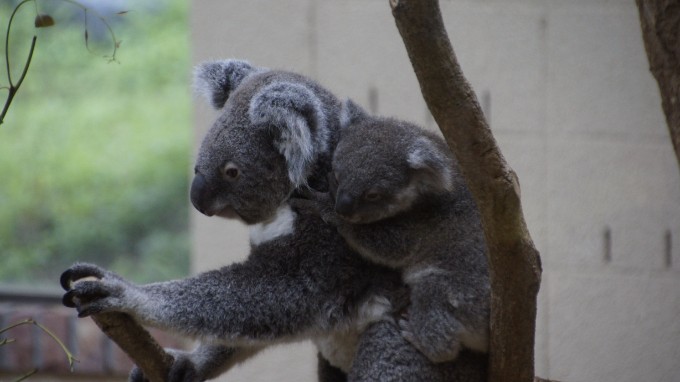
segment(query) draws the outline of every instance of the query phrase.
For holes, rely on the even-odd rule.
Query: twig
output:
[[[68,360],[69,366],[72,370],[74,363],[78,361],[76,357],[71,353],[63,342],[51,331],[46,327],[40,324],[31,318],[28,318],[21,321],[15,323],[9,326],[0,329],[0,334],[15,328],[19,326],[26,325],[30,324],[36,326],[53,339],[62,349],[66,355]],[[35,369],[28,372],[20,377],[15,382],[23,381],[31,376],[36,373],[39,369]],[[2,339],[0,342],[0,346],[8,344],[14,342],[14,339]]]
[[[2,111],[0,114],[0,125],[2,124],[10,106],[17,92],[26,76],[29,67],[32,59],[37,39],[37,36],[33,36],[28,56],[21,75],[15,86],[12,80],[10,64],[9,45],[9,38],[12,24],[14,17],[20,8],[22,6],[28,2],[33,0],[24,0],[16,6],[9,20],[6,32],[5,41],[5,57],[7,77],[9,82],[8,95]]]
[[[12,102],[19,88],[23,82],[25,78],[29,68],[33,55],[37,39],[37,36],[33,36],[30,49],[29,54],[21,75],[16,85],[12,85],[8,89],[8,95],[5,104],[1,113],[0,114],[0,126],[4,121],[4,117],[5,117]],[[10,58],[7,58],[8,63]],[[9,72],[9,66],[8,68],[8,74]],[[10,84],[11,84],[11,77],[10,80]]]

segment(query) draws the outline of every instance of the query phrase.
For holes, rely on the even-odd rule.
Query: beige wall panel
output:
[[[657,272],[646,275],[624,275],[603,271],[599,272],[558,273],[550,271],[548,279],[551,297],[550,313],[549,355],[551,362],[550,378],[568,382],[671,381],[679,381],[677,361],[680,353],[680,322],[676,311],[668,307],[680,307],[680,281],[675,273]]]
[[[644,50],[636,7],[631,0],[630,5],[592,6],[577,6],[573,4],[557,7],[549,12],[548,23],[549,27],[548,38],[549,59],[547,80],[549,85],[548,102],[548,127],[559,134],[570,133],[616,134],[636,137],[651,135],[665,138],[664,121],[659,104],[658,87],[648,70],[649,65]]]
[[[569,265],[583,267],[599,266],[604,263],[605,249],[605,230],[608,226],[611,231],[611,265],[640,269],[661,269],[664,265],[664,235],[667,230],[672,229],[677,238],[680,213],[680,181],[669,141],[647,142],[619,142],[614,140],[586,137],[580,137],[551,142],[548,147],[550,168],[548,174],[548,245],[544,260],[550,266]]]

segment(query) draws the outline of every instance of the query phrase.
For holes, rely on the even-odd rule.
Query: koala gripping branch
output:
[[[462,73],[445,29],[437,0],[390,0],[393,16],[420,85],[423,96],[447,142],[458,159],[471,190],[479,206],[489,249],[490,276],[492,285],[490,363],[490,381],[532,381],[534,377],[534,344],[536,309],[536,300],[541,274],[540,258],[526,227],[521,208],[519,186],[515,174],[505,161],[488,126],[474,92]]]

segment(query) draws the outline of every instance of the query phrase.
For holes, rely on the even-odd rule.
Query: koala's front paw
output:
[[[124,306],[124,294],[126,290],[132,287],[130,283],[114,273],[105,270],[93,264],[81,263],[76,263],[62,274],[60,278],[61,287],[68,292],[62,297],[62,302],[65,306],[77,309],[79,317],[83,317],[104,312],[117,311],[121,311]]]
[[[334,201],[330,193],[326,192],[319,192],[312,190],[303,190],[299,191],[303,198],[291,198],[289,202],[292,208],[302,214],[312,215],[321,217],[325,222],[334,225],[340,224],[334,209]]]
[[[187,353],[169,349],[165,350],[172,354],[174,359],[169,371],[168,370],[167,382],[199,382],[204,380],[198,373],[192,361],[188,358]],[[134,366],[130,373],[128,381],[131,382],[149,382],[139,367]]]
[[[454,360],[458,355],[461,349],[461,345],[458,332],[459,323],[452,317],[443,320],[435,315],[424,315],[416,314],[403,317],[398,322],[402,332],[402,336],[431,361],[435,363],[445,362]]]
[[[321,207],[318,202],[309,199],[299,198],[291,198],[288,202],[291,207],[297,212],[304,215],[308,215],[321,216]]]

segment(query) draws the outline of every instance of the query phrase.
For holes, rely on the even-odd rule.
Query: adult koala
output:
[[[198,155],[190,200],[205,215],[239,219],[250,226],[251,252],[246,261],[184,279],[143,285],[136,285],[111,272],[90,264],[76,264],[63,273],[61,283],[65,289],[64,304],[78,309],[79,317],[110,311],[126,312],[144,324],[174,331],[201,339],[201,344],[192,352],[171,351],[175,359],[168,381],[201,381],[215,377],[270,344],[312,339],[319,349],[319,380],[327,381],[362,381],[390,380],[457,381],[480,381],[485,378],[486,356],[466,352],[454,362],[433,365],[402,337],[391,315],[403,306],[408,293],[397,272],[368,262],[350,250],[335,228],[326,224],[317,216],[299,214],[289,206],[288,200],[296,190],[307,186],[324,191],[334,148],[338,141],[340,102],[329,92],[307,78],[293,73],[257,68],[243,61],[229,60],[202,64],[197,71],[197,86],[221,113],[204,139]],[[145,380],[136,368],[131,374],[131,381]]]

